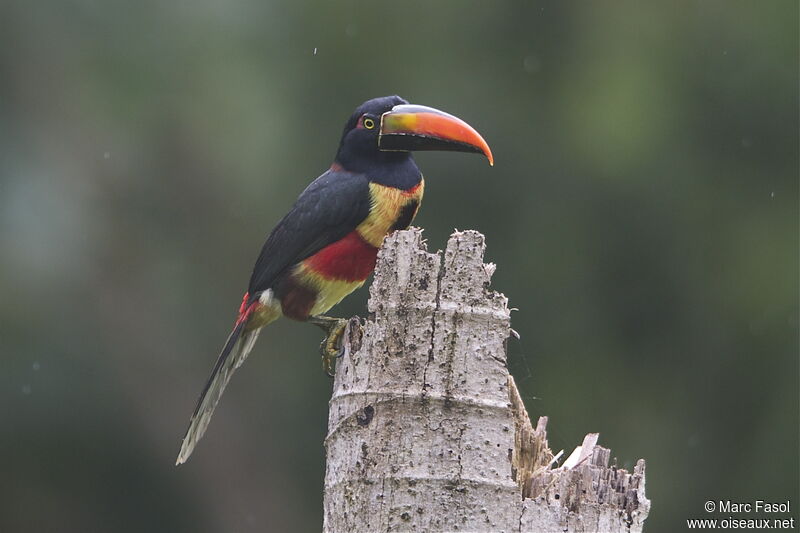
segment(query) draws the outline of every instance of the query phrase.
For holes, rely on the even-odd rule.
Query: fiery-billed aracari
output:
[[[193,414],[176,463],[185,462],[204,433],[214,409],[234,370],[240,366],[251,350],[262,327],[282,316],[319,325],[329,332],[323,346],[323,359],[328,363],[340,340],[346,321],[321,315],[363,284],[374,268],[378,250],[385,236],[394,230],[407,228],[416,214],[423,196],[424,180],[409,151],[418,150],[446,150],[482,153],[493,163],[490,147],[477,132],[462,120],[430,107],[411,105],[396,95],[369,100],[357,108],[345,125],[334,163],[302,192],[291,209],[278,223],[268,237],[256,262],[233,329],[218,358]]]

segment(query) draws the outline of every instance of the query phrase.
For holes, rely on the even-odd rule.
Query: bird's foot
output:
[[[309,317],[308,322],[318,326],[326,332],[326,336],[320,344],[320,351],[323,369],[329,377],[334,377],[333,371],[335,364],[335,360],[342,356],[344,351],[343,342],[343,336],[347,327],[349,320],[321,315]]]

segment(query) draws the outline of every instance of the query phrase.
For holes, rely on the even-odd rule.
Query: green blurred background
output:
[[[423,153],[416,158],[427,177],[426,198],[416,224],[424,227],[431,249],[442,247],[453,228],[481,230],[488,237],[487,259],[499,264],[493,286],[509,296],[521,341],[509,343],[509,356],[532,416],[550,415],[550,447],[572,449],[588,431],[597,431],[623,467],[646,457],[651,532],[682,530],[686,519],[707,517],[701,506],[707,499],[792,500],[795,516],[798,500],[798,5],[796,1],[600,2],[388,2],[40,1],[6,0],[0,4],[0,492],[0,532],[181,532],[320,531],[327,405],[332,382],[320,370],[317,329],[284,320],[270,327],[229,389],[202,444],[185,467],[172,466],[190,413],[230,326],[263,238],[303,188],[330,164],[345,120],[362,100],[392,93],[457,114],[479,129],[494,149],[496,167],[464,154]],[[364,288],[337,308],[341,316],[365,311]]]

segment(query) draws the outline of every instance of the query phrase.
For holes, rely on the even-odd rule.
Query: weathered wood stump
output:
[[[351,321],[345,341],[345,353],[338,364],[330,406],[324,502],[324,531],[340,533],[397,531],[544,532],[640,532],[650,504],[644,493],[644,460],[639,460],[633,473],[608,466],[609,450],[596,446],[597,434],[591,434],[559,468],[547,444],[544,418],[533,428],[506,365],[505,341],[512,333],[506,296],[488,289],[495,265],[483,263],[484,237],[475,231],[453,233],[444,252],[428,253],[418,228],[389,235],[380,253],[369,301],[370,316],[360,329],[358,320]]]

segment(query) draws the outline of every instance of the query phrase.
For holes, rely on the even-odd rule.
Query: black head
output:
[[[382,114],[389,112],[397,105],[408,104],[406,100],[396,95],[371,99],[365,102],[358,107],[347,122],[344,129],[336,157],[336,162],[346,169],[355,172],[368,172],[379,166],[410,159],[410,154],[406,152],[389,151],[381,151],[378,146],[378,138],[380,131]]]
[[[420,179],[419,171],[410,155],[410,151],[427,150],[473,152],[485,155],[489,163],[493,163],[492,153],[486,141],[466,122],[445,112],[429,107],[409,104],[399,96],[388,96],[370,100],[358,107],[346,124],[335,161],[345,170],[367,174],[372,181],[398,186]]]

